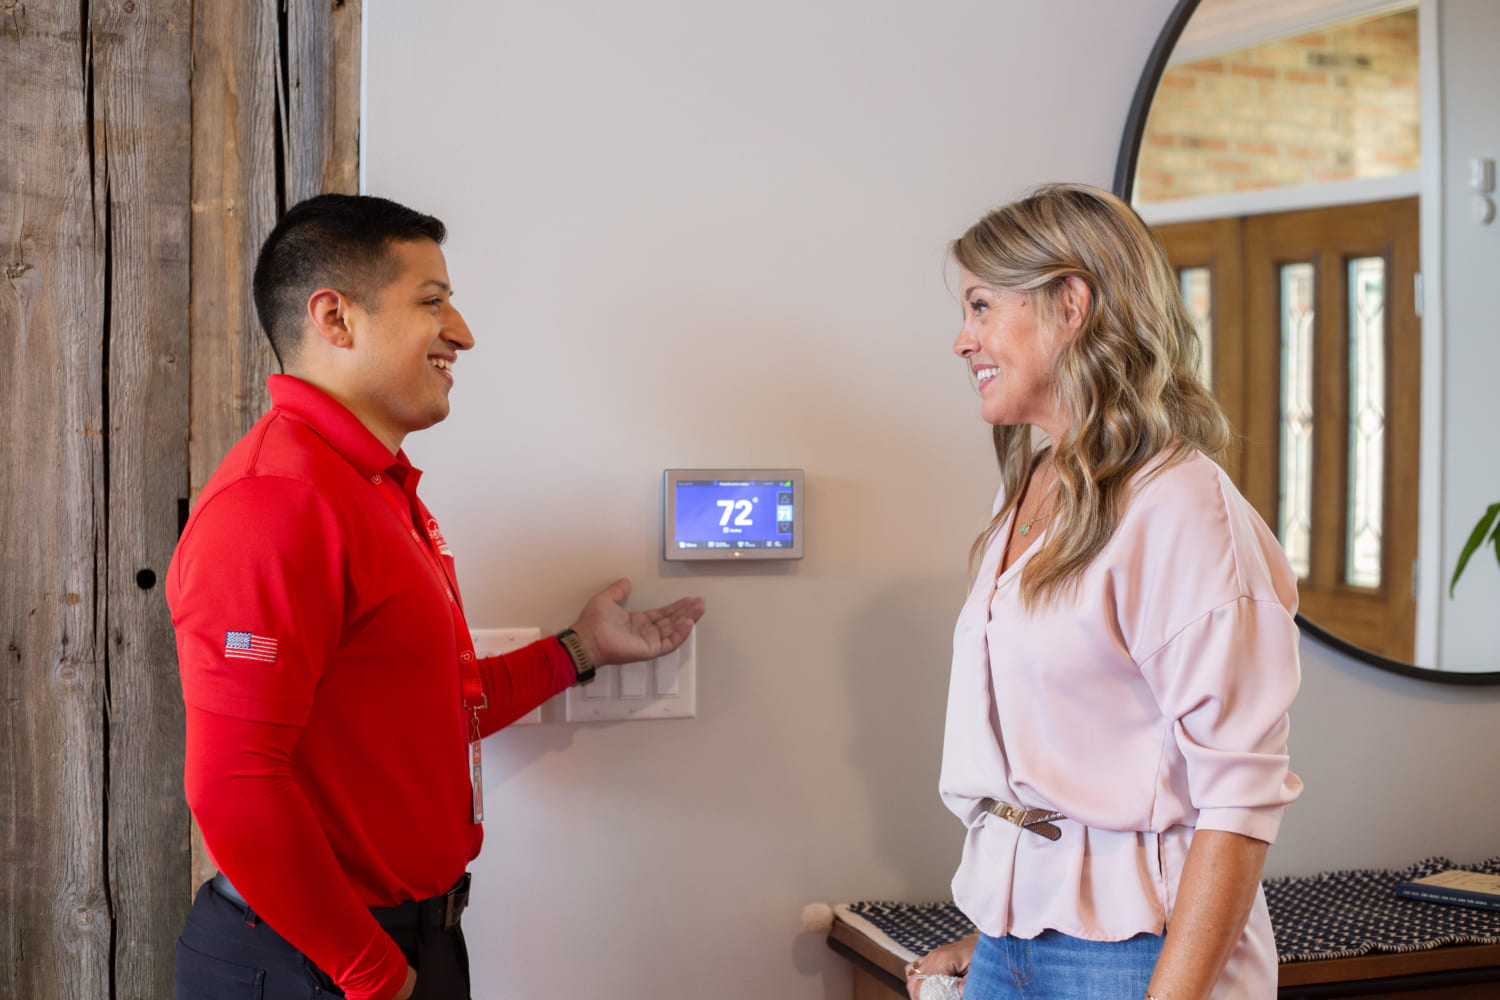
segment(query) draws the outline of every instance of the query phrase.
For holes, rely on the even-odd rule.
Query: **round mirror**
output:
[[[1481,550],[1451,599],[1442,526],[1465,537],[1486,503],[1450,511],[1452,496],[1475,492],[1475,483],[1453,481],[1472,465],[1441,458],[1453,444],[1452,380],[1442,366],[1458,338],[1439,343],[1444,307],[1435,274],[1443,250],[1444,162],[1470,155],[1453,148],[1455,129],[1423,128],[1423,115],[1439,116],[1437,93],[1447,80],[1494,74],[1491,47],[1472,39],[1500,37],[1500,6],[1460,1],[1444,10],[1440,45],[1437,0],[1180,0],[1156,44],[1135,95],[1113,183],[1151,225],[1172,260],[1205,344],[1205,373],[1236,431],[1237,444],[1225,468],[1279,536],[1300,579],[1301,623],[1306,632],[1371,664],[1406,675],[1459,684],[1500,684],[1497,625],[1485,587],[1500,593],[1500,575]],[[1472,101],[1487,127],[1497,115]]]

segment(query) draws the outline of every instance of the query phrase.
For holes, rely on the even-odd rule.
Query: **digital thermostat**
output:
[[[802,469],[674,469],[664,472],[664,559],[676,561],[759,559],[800,559],[803,555],[804,494]]]

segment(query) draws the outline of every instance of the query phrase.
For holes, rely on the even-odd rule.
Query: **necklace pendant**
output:
[[[1030,524],[1028,523],[1021,526],[1019,530],[1021,535],[1025,535],[1029,534]]]

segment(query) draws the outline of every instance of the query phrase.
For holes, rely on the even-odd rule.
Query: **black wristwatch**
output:
[[[594,680],[597,669],[591,661],[579,636],[574,629],[568,628],[555,636],[573,661],[577,675],[576,679],[578,684],[586,684]]]

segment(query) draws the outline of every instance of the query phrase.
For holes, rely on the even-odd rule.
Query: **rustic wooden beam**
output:
[[[196,0],[193,8],[191,289],[189,316],[191,344],[190,435],[190,496],[195,497],[225,454],[269,405],[264,382],[274,369],[274,359],[255,318],[250,283],[257,248],[277,218],[276,81],[278,70],[279,33],[276,0],[233,3]]]
[[[276,362],[256,320],[251,297],[251,279],[257,250],[286,206],[320,191],[356,192],[362,0],[337,0],[330,4],[290,4],[285,12],[285,47],[276,0],[228,4],[198,1],[194,3],[192,102],[191,490],[194,498],[227,452],[270,404],[264,385]],[[283,77],[288,93],[280,100]]]
[[[228,4],[195,0],[193,26],[191,224],[189,496],[195,499],[225,454],[270,404],[264,381],[275,369],[275,359],[259,328],[250,296],[256,250],[277,217],[276,80],[279,62],[277,7],[274,0]],[[195,887],[214,873],[195,823],[191,869],[182,875]]]
[[[108,290],[106,330],[108,437],[106,599],[108,713],[104,721],[108,768],[106,815],[108,875],[114,920],[113,960],[114,996],[166,997],[174,988],[171,954],[192,896],[183,876],[188,868],[190,819],[182,793],[184,726],[172,628],[164,595],[165,572],[178,536],[178,499],[188,496],[187,455],[188,422],[189,174],[191,38],[191,0],[137,0],[89,4],[96,110],[96,174],[103,176],[106,202]]]
[[[5,853],[0,868],[0,968],[5,996],[55,1000],[109,996],[111,927],[101,815],[105,796],[105,598],[101,576],[106,528],[104,431],[105,225],[102,178],[98,175],[90,33],[79,4],[10,4],[0,5],[0,74],[6,92],[0,139],[7,166],[0,173],[0,397],[6,445],[0,476],[0,621],[5,645],[0,680],[0,827]]]
[[[330,4],[291,4],[282,12],[275,0],[230,4],[196,1],[193,21],[191,291],[190,496],[195,498],[229,449],[270,405],[264,384],[277,365],[254,312],[250,287],[257,250],[286,206],[319,191],[357,192],[362,0],[335,0]],[[195,828],[191,883],[197,885],[213,873],[212,866]]]
[[[362,0],[334,0],[319,4],[293,4],[288,7],[285,57],[287,88],[285,199],[287,206],[319,192],[356,193],[358,182],[358,159]]]
[[[0,351],[0,403],[8,451],[0,467],[0,504],[15,515],[0,523],[0,623],[5,639],[0,701],[0,995],[45,999],[170,995],[173,943],[190,897],[182,775],[182,711],[163,582],[183,502],[198,492],[225,452],[266,408],[265,378],[275,367],[249,299],[255,251],[287,202],[319,190],[356,190],[361,3],[283,5],[277,1],[124,0],[66,5],[0,1],[0,79],[5,80],[6,110],[0,121]]]

